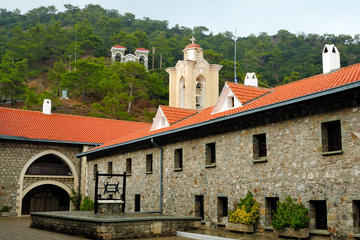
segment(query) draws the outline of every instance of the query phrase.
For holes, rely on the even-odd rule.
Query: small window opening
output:
[[[93,179],[97,178],[96,177],[96,173],[98,170],[98,165],[96,164],[94,164],[93,169]]]
[[[336,151],[342,150],[341,131],[341,128],[340,119],[336,121],[326,122],[321,124],[322,138],[322,146],[323,152],[327,152]]]
[[[328,51],[327,47],[325,47],[324,52],[325,53],[329,52]]]
[[[203,195],[195,195],[195,217],[200,217],[203,221],[204,219],[204,199]]]
[[[183,150],[181,149],[175,149],[174,154],[174,168],[175,170],[179,170],[183,168]]]
[[[131,175],[132,167],[132,159],[131,158],[127,158],[126,161],[126,173],[127,175]]]
[[[121,54],[116,54],[115,59],[115,61],[120,62],[121,60]]]
[[[235,105],[235,101],[234,96],[229,96],[228,99],[228,109],[231,108],[233,108]]]
[[[310,216],[312,225],[315,225],[315,229],[327,229],[327,211],[326,200],[310,200]]]
[[[353,208],[353,219],[354,233],[360,233],[360,200],[353,200],[353,204],[352,202]]]
[[[147,154],[146,157],[146,173],[150,174],[151,172],[152,174],[153,168],[153,155],[151,154]]]
[[[335,53],[336,53],[335,47],[333,47],[332,52]]]
[[[277,202],[279,202],[279,198],[277,197],[266,197],[265,200],[265,225],[270,226],[274,215],[276,213],[277,207]]]
[[[258,159],[263,158],[267,156],[266,136],[266,135],[264,132],[264,134],[260,134],[256,135],[253,136],[253,155],[254,159]]]
[[[141,195],[139,194],[135,194],[135,206],[134,211],[136,212],[140,212],[140,207]]]
[[[206,165],[212,165],[216,163],[216,150],[215,143],[210,143],[206,144],[206,154],[205,152],[206,156],[205,156],[206,158]]]
[[[223,222],[224,218],[228,216],[228,198],[226,197],[218,197],[217,201],[218,203],[218,222]]]
[[[112,174],[112,162],[108,162],[108,174]]]

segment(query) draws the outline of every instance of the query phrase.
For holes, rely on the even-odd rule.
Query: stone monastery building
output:
[[[259,88],[255,73],[248,73],[243,84],[226,82],[219,95],[218,90],[218,73],[222,66],[208,63],[203,57],[203,49],[194,42],[184,48],[184,58],[173,67],[166,70],[170,75],[169,91],[170,106],[160,106],[152,124],[57,114],[51,114],[45,101],[44,113],[38,112],[0,108],[0,206],[9,205],[14,215],[28,214],[32,211],[67,210],[71,208],[69,204],[69,195],[73,189],[94,198],[94,175],[96,171],[103,173],[127,173],[126,211],[158,211],[171,215],[200,216],[207,223],[221,224],[226,218],[228,209],[233,209],[233,204],[250,190],[261,206],[258,228],[268,229],[276,202],[290,196],[303,202],[310,210],[311,219],[310,228],[313,233],[325,233],[328,226],[357,237],[360,229],[360,63],[340,68],[340,54],[334,45],[325,45],[323,52],[323,73],[291,83],[272,88]]]

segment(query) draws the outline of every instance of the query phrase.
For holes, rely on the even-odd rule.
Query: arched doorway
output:
[[[28,214],[31,212],[36,212],[57,211],[68,211],[70,208],[70,198],[67,192],[63,189],[57,186],[49,184],[45,184],[36,187],[32,189],[23,197],[22,204],[22,214]]]
[[[115,61],[117,62],[121,62],[122,58],[122,55],[119,53],[118,52],[115,56]]]

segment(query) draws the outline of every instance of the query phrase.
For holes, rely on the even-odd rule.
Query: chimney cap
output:
[[[51,115],[49,114],[51,114],[51,100],[49,99],[44,99],[43,104],[43,112],[42,110],[43,114]]]

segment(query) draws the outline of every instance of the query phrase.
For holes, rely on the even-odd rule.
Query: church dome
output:
[[[190,43],[192,44],[188,44],[185,48],[185,49],[189,48],[193,48],[193,47],[197,48],[201,48],[200,45],[199,45],[195,43]]]

